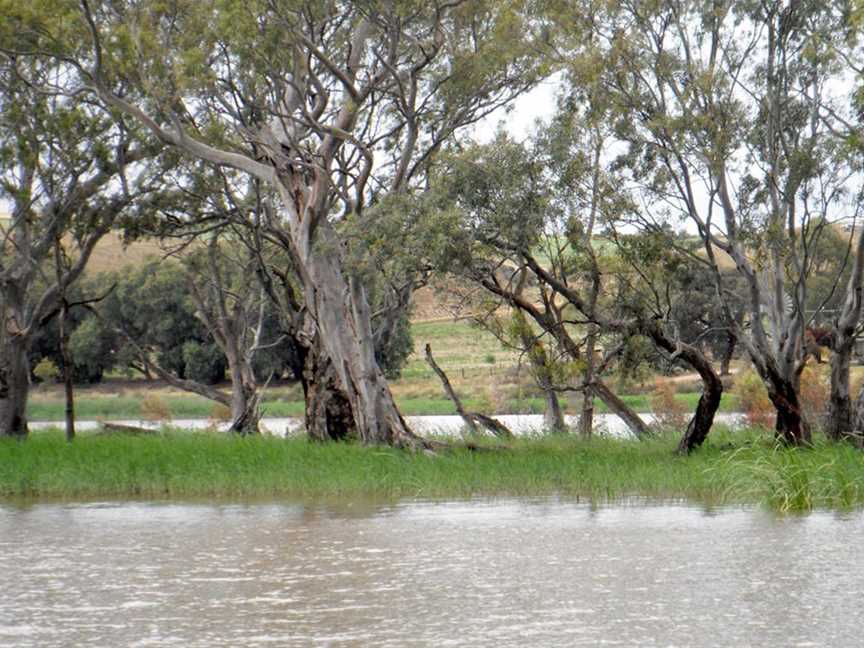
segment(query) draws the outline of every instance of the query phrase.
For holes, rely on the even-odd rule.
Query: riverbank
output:
[[[687,458],[673,455],[675,439],[668,437],[639,442],[600,438],[589,440],[548,437],[521,440],[479,452],[456,445],[433,456],[348,444],[313,445],[303,439],[235,438],[220,435],[174,431],[145,436],[89,435],[67,444],[58,430],[35,433],[27,442],[0,441],[0,497],[71,498],[309,496],[315,497],[350,496],[453,498],[482,496],[563,495],[606,501],[636,496],[662,500],[685,499],[716,504],[759,503],[781,511],[805,511],[817,507],[844,509],[864,506],[864,456],[850,446],[820,443],[808,450],[774,448],[764,433],[715,431],[706,447]]]
[[[76,416],[83,419],[138,419],[164,420],[190,418],[217,419],[225,415],[224,409],[205,398],[158,386],[148,386],[146,384],[136,388],[126,388],[113,392],[103,388],[83,388],[78,390],[75,402]],[[46,421],[63,421],[66,403],[58,389],[35,391],[28,405],[28,416],[31,420]],[[289,387],[267,392],[262,408],[263,416],[276,418],[304,416],[304,404]],[[457,414],[453,402],[445,398],[421,397],[397,397],[397,404],[404,415],[415,416]],[[500,414],[541,414],[546,404],[540,397],[505,400],[495,411]],[[651,412],[651,394],[624,394],[621,399],[639,413]],[[687,392],[674,395],[676,399],[687,411],[694,411],[701,392]],[[478,411],[490,411],[490,401],[480,398],[468,398],[463,400],[467,408]],[[737,396],[726,393],[721,402],[721,412],[732,412],[738,409]],[[609,410],[597,399],[596,411],[603,414]],[[568,409],[568,403],[562,399],[562,406]],[[572,406],[573,413],[579,410]]]

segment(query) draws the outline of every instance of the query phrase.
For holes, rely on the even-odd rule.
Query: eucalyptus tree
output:
[[[258,433],[261,391],[254,364],[258,354],[283,351],[275,348],[284,340],[274,331],[265,329],[270,304],[255,277],[257,261],[243,246],[225,235],[213,236],[206,242],[186,251],[179,260],[154,261],[131,273],[106,277],[115,287],[98,309],[101,328],[114,333],[115,353],[121,357],[133,356],[140,365],[174,387],[197,394],[230,408],[231,420],[229,431],[244,435]],[[226,392],[215,384],[224,379],[227,368],[231,390]]]
[[[629,146],[619,162],[630,170],[630,182],[641,188],[647,214],[659,219],[684,218],[698,233],[713,274],[717,296],[726,311],[726,318],[765,384],[777,412],[776,437],[789,444],[809,443],[810,430],[802,417],[798,391],[805,360],[802,348],[806,325],[807,279],[813,269],[813,250],[840,202],[848,172],[836,159],[828,127],[820,115],[839,73],[829,47],[842,19],[840,6],[832,3],[704,2],[673,0],[661,3],[583,3],[596,11],[592,39],[570,42],[582,63],[589,61],[612,108],[615,137]],[[730,258],[746,288],[748,316],[746,326],[737,321],[727,301],[727,282],[721,270],[721,257]]]
[[[11,206],[9,219],[0,223],[2,251],[0,258],[0,436],[26,436],[28,432],[26,413],[30,372],[28,352],[34,338],[59,311],[71,286],[79,279],[98,241],[121,220],[158,202],[162,164],[155,159],[156,148],[140,140],[137,126],[74,93],[80,80],[74,67],[43,57],[20,57],[0,54],[0,199]],[[8,23],[1,30],[6,43]]]
[[[722,395],[722,383],[701,349],[676,330],[671,313],[689,295],[672,287],[683,266],[695,264],[694,256],[675,253],[672,233],[665,230],[628,234],[639,210],[622,186],[618,171],[602,158],[608,131],[581,108],[564,108],[529,146],[515,144],[504,137],[490,145],[469,150],[451,160],[441,178],[441,187],[462,214],[463,248],[452,253],[467,275],[535,326],[535,344],[553,341],[544,357],[564,358],[571,368],[556,377],[559,389],[576,389],[584,394],[580,430],[589,435],[593,422],[593,399],[600,398],[610,410],[619,415],[638,437],[647,434],[646,424],[608,387],[602,377],[612,362],[619,358],[635,335],[647,338],[660,352],[698,372],[704,383],[703,393],[678,449],[685,454],[701,444],[710,430]],[[601,339],[606,348],[601,358],[596,352]],[[490,309],[496,311],[500,304],[493,302]]]
[[[599,397],[638,437],[648,434],[647,424],[610,389],[602,377],[622,348],[618,341],[611,344],[604,358],[595,359],[596,343],[601,334],[617,336],[605,326],[601,296],[613,288],[603,283],[594,242],[594,223],[621,206],[611,186],[591,171],[594,157],[571,157],[569,168],[547,167],[537,149],[519,145],[500,133],[498,139],[489,145],[475,147],[448,158],[439,171],[437,186],[442,202],[442,218],[450,220],[455,233],[447,240],[450,270],[476,283],[496,299],[489,303],[490,316],[499,313],[501,305],[516,311],[515,328],[530,358],[543,358],[543,376],[560,391],[579,391],[585,395],[582,434],[592,433],[594,397]],[[486,317],[486,324],[503,332],[514,327]]]
[[[258,179],[279,197],[262,226],[290,255],[306,313],[307,339],[317,339],[318,368],[330,367],[336,389],[354,433],[362,442],[417,446],[419,442],[400,415],[374,355],[370,306],[365,287],[345,266],[346,241],[340,233],[340,222],[366,219],[365,208],[373,196],[411,190],[443,144],[462,128],[505,104],[536,81],[537,66],[519,2],[487,2],[482,0],[415,2],[272,0],[103,2],[66,0],[23,7],[5,1],[2,12],[35,44],[77,64],[88,88],[110,107],[136,120],[166,145],[217,166],[232,167]],[[128,94],[127,87],[134,88],[141,98]]]

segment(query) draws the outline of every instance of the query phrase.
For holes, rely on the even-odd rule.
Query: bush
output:
[[[70,349],[74,363],[74,375],[76,383],[96,383],[101,381],[105,372],[113,367],[114,363],[112,349],[117,345],[116,338],[101,323],[95,316],[90,316],[81,323],[74,331],[70,337]]]
[[[748,425],[772,430],[776,419],[776,411],[768,396],[767,391],[761,379],[754,370],[749,369],[737,375],[734,381],[733,392],[737,395],[739,403],[747,419]]]
[[[48,382],[56,379],[59,374],[59,370],[55,363],[48,358],[42,358],[33,370],[34,376],[41,382]]]
[[[800,396],[802,410],[806,419],[811,426],[822,427],[826,417],[830,398],[830,387],[827,375],[814,367],[808,365],[802,373],[800,385]]]
[[[154,393],[150,393],[145,396],[140,405],[141,415],[142,419],[150,421],[170,421],[172,417],[170,410],[166,402],[158,395]]]
[[[232,421],[231,410],[228,406],[221,403],[214,403],[209,416],[209,421],[213,424]]]
[[[376,336],[375,343],[375,357],[386,378],[390,380],[398,379],[409,355],[413,352],[414,345],[410,327],[410,321],[407,311],[398,318],[396,325],[389,336],[381,337]]]
[[[203,345],[195,341],[190,341],[183,344],[182,351],[185,368],[185,376],[189,379],[208,384],[216,384],[225,379],[226,362],[221,350],[214,344]]]
[[[676,387],[673,382],[657,378],[654,387],[650,400],[654,418],[654,425],[661,429],[681,431],[685,428],[689,419],[687,406],[675,398]]]

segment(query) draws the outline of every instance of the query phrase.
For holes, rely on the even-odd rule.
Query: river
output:
[[[417,433],[424,436],[457,436],[465,424],[459,416],[449,415],[405,416],[408,425]],[[528,414],[506,414],[495,416],[517,435],[539,434],[543,432],[543,416]],[[266,417],[261,420],[262,431],[279,436],[303,433],[303,419],[286,417],[282,418]],[[594,430],[596,434],[624,437],[631,435],[622,419],[613,414],[597,414],[594,420]],[[187,429],[205,429],[212,427],[212,422],[206,419],[174,419],[170,425]],[[732,426],[738,425],[743,420],[743,415],[738,413],[719,413],[714,417],[717,424]],[[120,424],[157,429],[163,423],[150,421],[128,419],[111,421]],[[63,426],[63,421],[32,421],[28,423],[31,430],[54,428]],[[95,420],[80,420],[75,423],[77,431],[90,431],[98,429],[101,424]],[[565,416],[566,424],[575,428],[579,418],[574,416]],[[649,424],[653,421],[653,414],[641,414],[643,420]],[[227,429],[230,423],[221,423],[217,427],[222,430]]]
[[[746,646],[861,646],[860,614],[864,608],[864,561],[860,558],[864,513],[819,513],[785,518],[756,509],[702,507],[634,501],[596,507],[576,500],[530,498],[458,501],[330,502],[0,503],[0,645],[8,647],[99,646],[436,646]]]

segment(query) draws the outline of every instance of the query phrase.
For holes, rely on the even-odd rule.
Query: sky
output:
[[[515,140],[522,142],[528,137],[537,119],[548,122],[554,111],[556,103],[556,93],[560,86],[560,81],[553,77],[542,82],[532,90],[517,99],[509,112],[500,109],[475,126],[473,134],[480,143],[487,143],[493,139],[500,123]]]

